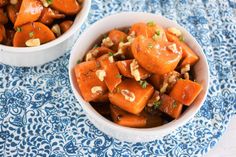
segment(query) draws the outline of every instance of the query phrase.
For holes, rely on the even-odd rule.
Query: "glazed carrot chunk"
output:
[[[140,36],[141,35],[147,37],[149,37],[147,30],[147,25],[144,23],[135,23],[137,24],[133,24],[130,29],[129,31],[129,35],[130,34],[134,32],[135,37],[136,36]]]
[[[69,31],[69,28],[73,25],[73,21],[69,20],[65,20],[67,21],[64,21],[59,24],[61,29],[62,33],[65,33],[68,29]]]
[[[176,101],[176,100],[169,96],[165,94],[163,94],[162,96],[161,94],[160,103],[159,110],[160,110],[165,113],[172,117],[173,118],[178,118],[181,114],[183,106],[181,103]]]
[[[3,26],[0,22],[0,43],[2,43],[6,36],[6,33],[4,25]]]
[[[4,14],[3,9],[0,8],[0,24],[6,24],[8,21],[8,19],[6,15]]]
[[[79,89],[80,89],[81,94],[85,101],[89,102],[90,101],[95,101],[101,98],[107,92],[107,88],[104,82],[105,81],[101,81],[96,74],[97,69],[98,70],[101,70],[97,61],[93,60],[91,61],[89,61],[78,64],[75,66],[74,71]]]
[[[133,31],[135,35],[136,36],[140,36],[140,35],[144,36],[148,38],[154,38],[158,40],[158,39],[161,40],[167,41],[167,40],[164,29],[160,26],[156,24],[153,22],[148,22],[147,24],[145,23],[137,23],[132,25],[129,32],[131,34]]]
[[[7,8],[7,13],[10,20],[14,25],[15,22],[17,17],[17,13],[18,11],[14,5],[8,5]]]
[[[21,4],[20,10],[17,16],[14,26],[15,28],[22,25],[27,23],[36,21],[40,16],[43,9],[42,3],[38,0],[23,0]]]
[[[61,14],[57,11],[53,10],[50,8],[44,8],[41,14],[39,21],[42,22],[42,23],[47,25],[52,24],[55,19],[60,19],[65,17],[65,15],[63,14]]]
[[[81,7],[80,6],[78,2],[76,1],[78,0],[53,0],[51,5],[50,5],[52,8],[57,10],[67,15],[73,15],[78,13]]]
[[[139,128],[144,127],[146,126],[147,120],[144,116],[138,116],[127,112],[119,108],[114,105],[111,104],[110,106],[111,114],[113,121],[118,124],[123,126]]]
[[[199,84],[190,80],[178,80],[172,89],[169,95],[176,100],[184,104],[185,105],[190,106],[197,96],[198,96],[202,89],[202,86]]]
[[[156,89],[160,90],[161,86],[163,83],[163,75],[156,74],[152,74],[154,75],[151,75],[149,79],[151,83]]]
[[[113,56],[109,56],[108,54],[102,56],[98,59],[100,63],[102,68],[103,68],[103,71],[104,69],[106,74],[105,78],[105,82],[110,92],[112,92],[121,82],[122,81],[121,78],[119,71],[114,61],[114,60]]]
[[[13,42],[13,46],[16,47],[25,47],[26,45],[26,41],[30,39],[34,39],[36,38],[40,39],[40,42],[41,44],[46,43],[50,41],[55,39],[55,36],[53,32],[45,25],[41,23],[37,22],[32,22],[34,23],[29,23],[24,25],[19,28],[19,31],[16,32],[14,36]]]
[[[179,47],[181,47],[183,52],[182,56],[183,60],[181,64],[181,66],[183,66],[187,64],[193,65],[194,64],[199,60],[199,57],[191,50],[187,44],[182,41],[180,41],[180,39],[176,36],[168,32],[166,32],[167,37],[169,41],[176,43]]]
[[[122,82],[122,83],[118,85],[115,92],[111,93],[109,93],[109,99],[111,103],[117,106],[126,111],[134,114],[138,114],[142,111],[145,106],[147,102],[151,96],[154,90],[152,86],[149,84],[148,84],[144,87],[141,86],[138,82],[133,79],[127,79],[123,81]]]
[[[131,47],[132,52],[135,58],[142,67],[148,71],[152,73],[161,74],[159,75],[164,74],[174,70],[181,59],[182,53],[178,47],[174,43],[162,42],[157,43],[153,40],[149,38],[147,38],[143,36],[140,36],[136,38],[135,39],[132,44]]]
[[[126,42],[127,38],[127,35],[123,32],[115,29],[111,31],[110,31],[108,35],[109,39],[110,38],[114,45],[112,46],[112,50],[117,51],[119,46],[119,43],[122,42]]]
[[[125,77],[134,78],[134,77],[131,73],[130,64],[131,64],[133,60],[124,60],[122,61],[117,61],[116,63],[119,70],[121,74],[125,76]],[[150,74],[149,72],[144,69],[140,66],[139,65],[137,69],[141,79],[146,79]]]
[[[0,7],[2,7],[8,4],[8,0],[0,0]]]

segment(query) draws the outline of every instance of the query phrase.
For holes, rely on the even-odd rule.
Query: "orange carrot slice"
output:
[[[64,33],[68,30],[69,30],[69,28],[73,25],[73,21],[69,20],[67,20],[62,22],[58,25],[60,25],[60,28],[63,34]]]
[[[108,35],[109,39],[110,38],[114,45],[112,46],[112,50],[117,51],[118,51],[119,43],[122,42],[126,42],[127,40],[127,35],[123,32],[115,29],[111,31],[110,31]]]
[[[100,63],[102,68],[103,68],[103,71],[104,69],[106,74],[105,78],[105,82],[110,92],[112,92],[116,87],[116,86],[120,84],[122,80],[121,81],[121,76],[117,67],[114,61],[113,56],[108,56],[110,55],[106,54],[102,56],[98,59]]]
[[[183,106],[181,103],[176,101],[176,100],[169,96],[165,94],[164,93],[161,97],[159,109],[160,110],[165,113],[172,117],[173,118],[178,118],[181,114]]]
[[[121,61],[117,61],[116,63],[119,70],[121,74],[125,76],[126,77],[133,78],[135,77],[131,75],[131,73],[130,64],[131,64],[133,60],[125,60]],[[149,75],[150,77],[150,73],[144,69],[140,66],[139,65],[138,69],[140,76],[141,79],[146,79]]]
[[[76,1],[78,0],[53,0],[51,5],[50,5],[52,8],[57,10],[65,14],[69,15],[73,15],[78,13],[81,8],[78,2]]]
[[[111,104],[110,107],[112,118],[114,122],[120,125],[130,127],[138,128],[145,127],[147,122],[147,119],[143,116],[139,116],[131,114],[119,108],[114,105]]]
[[[3,26],[0,22],[0,42],[1,44],[4,40],[6,36],[6,33],[4,25]]]
[[[107,88],[104,82],[104,81],[99,80],[99,79],[96,74],[96,71],[100,69],[96,60],[92,60],[92,61],[83,62],[75,66],[74,70],[77,81],[78,86],[83,97],[85,101],[89,102],[90,101],[96,101],[102,97],[103,97],[103,95],[107,93]]]
[[[14,26],[15,28],[22,25],[27,23],[36,21],[40,16],[43,9],[42,3],[38,0],[23,0],[21,5],[20,10],[17,16]]]
[[[199,60],[199,57],[191,50],[187,44],[182,41],[180,41],[180,39],[176,36],[172,34],[167,31],[166,32],[166,33],[168,40],[175,43],[180,47],[181,47],[183,52],[182,55],[183,60],[181,64],[181,66],[183,66],[187,64],[193,65],[194,64]]]
[[[127,79],[123,81],[122,82],[122,83],[118,85],[116,89],[113,93],[109,93],[109,99],[111,103],[130,113],[137,114],[138,114],[142,111],[150,97],[151,97],[154,90],[152,86],[151,85],[147,83],[148,84],[144,87],[139,84],[139,82],[138,82],[133,79]]]
[[[166,42],[160,42],[156,43],[153,39],[147,38],[143,36],[136,37],[132,44],[131,47],[132,52],[135,58],[142,67],[148,71],[152,73],[161,74],[159,75],[164,74],[174,70],[181,59],[182,53],[178,47],[177,48],[175,44]]]
[[[39,38],[41,43],[41,44],[46,43],[55,39],[55,36],[53,32],[45,25],[39,22],[32,22],[34,23],[29,23],[24,25],[18,28],[20,29],[15,33],[13,41],[13,46],[16,47],[24,47],[26,46],[25,42],[30,39],[37,38]]]
[[[176,100],[184,104],[185,105],[190,106],[197,96],[198,96],[202,89],[202,86],[199,84],[190,80],[178,80],[172,89],[169,95]]]

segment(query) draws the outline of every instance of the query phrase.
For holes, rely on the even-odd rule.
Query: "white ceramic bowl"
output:
[[[153,14],[147,13],[143,13],[125,12],[106,17],[99,21],[95,23],[84,32],[79,38],[73,48],[71,54],[69,62],[69,72],[71,85],[75,96],[82,107],[85,111],[90,121],[99,129],[106,134],[118,139],[122,141],[137,142],[142,142],[151,141],[162,137],[170,133],[179,127],[187,123],[195,115],[202,105],[207,95],[209,78],[209,73],[207,61],[205,56],[200,46],[190,33],[189,33],[182,27],[175,22],[161,16]],[[188,44],[200,58],[199,62],[194,66],[194,70],[196,73],[196,80],[203,86],[203,90],[190,107],[182,114],[180,118],[174,120],[167,124],[158,127],[152,128],[130,128],[121,126],[114,123],[108,120],[95,111],[91,105],[83,100],[78,88],[76,82],[73,71],[73,67],[75,66],[77,61],[82,58],[99,36],[115,28],[129,27],[133,24],[139,22],[147,22],[152,20],[165,28],[170,27],[175,27],[181,30],[183,33],[185,40]]]
[[[45,44],[43,44],[37,47],[33,47],[19,48],[2,45],[0,43],[0,62],[6,64],[14,66],[21,66],[21,67],[25,66],[27,67],[41,65],[50,61],[54,60],[59,57],[61,56],[73,46],[76,37],[76,33],[87,18],[90,8],[91,4],[91,0],[85,0],[83,3],[82,9],[76,17],[73,24],[69,30],[61,36],[58,38],[52,41]]]

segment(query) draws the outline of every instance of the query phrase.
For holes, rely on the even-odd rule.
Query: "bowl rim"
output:
[[[195,38],[182,26],[175,21],[169,19],[163,16],[151,13],[141,12],[119,12],[121,13],[116,13],[105,17],[97,21],[91,25],[87,28],[85,30],[80,36],[72,48],[69,60],[68,69],[70,84],[72,88],[72,90],[77,100],[81,107],[85,110],[86,114],[85,115],[97,120],[98,121],[106,123],[106,126],[112,127],[112,129],[119,130],[123,132],[127,132],[132,133],[135,135],[137,133],[143,135],[147,135],[147,133],[153,134],[159,132],[167,132],[172,131],[187,123],[189,121],[194,117],[204,103],[208,94],[210,78],[209,74],[209,68],[207,59],[205,54],[204,53],[202,48]],[[197,46],[204,62],[206,65],[206,72],[207,76],[204,76],[207,78],[206,82],[205,93],[202,98],[199,104],[193,112],[186,112],[182,113],[185,115],[179,117],[179,118],[160,126],[149,128],[134,128],[122,126],[115,123],[107,119],[101,115],[87,102],[85,102],[81,95],[74,87],[72,74],[71,73],[72,68],[73,70],[74,65],[72,65],[72,54],[75,53],[78,46],[83,36],[93,29],[93,28],[102,23],[108,19],[116,19],[117,16],[123,16],[123,17],[131,15],[135,16],[144,15],[145,13],[145,16],[155,16],[155,18],[162,18],[165,20],[173,22],[184,31],[184,34],[187,34],[191,39]]]
[[[44,50],[59,44],[67,39],[73,34],[80,29],[80,28],[86,19],[88,15],[91,5],[91,0],[84,0],[82,4],[82,8],[78,14],[76,16],[73,23],[69,30],[68,30],[63,34],[59,37],[49,42],[36,47],[18,47],[8,46],[0,44],[0,50],[2,50],[6,49],[10,52],[7,52],[13,54],[15,53],[19,54],[20,53],[24,54],[31,53],[36,53],[36,51],[41,52],[39,51]]]

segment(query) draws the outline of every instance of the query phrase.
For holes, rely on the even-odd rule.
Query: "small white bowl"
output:
[[[126,12],[106,17],[99,21],[95,23],[84,32],[79,38],[73,48],[71,54],[69,62],[69,73],[71,86],[75,96],[82,107],[85,111],[90,121],[99,129],[106,134],[118,139],[122,141],[135,142],[145,142],[155,140],[164,136],[170,133],[179,127],[187,123],[195,115],[202,105],[206,97],[208,89],[209,77],[209,71],[207,61],[202,49],[193,36],[189,33],[182,27],[175,22],[168,19],[164,17],[158,15],[147,13],[129,12]],[[199,62],[194,66],[194,70],[196,74],[196,80],[202,85],[203,89],[200,94],[193,103],[179,118],[159,127],[149,128],[134,128],[124,127],[116,124],[108,120],[98,113],[95,110],[90,104],[84,101],[77,86],[77,85],[73,71],[73,68],[78,60],[82,59],[85,54],[96,40],[100,36],[105,33],[115,28],[120,28],[129,27],[133,24],[139,22],[147,22],[152,20],[165,28],[170,27],[175,27],[183,32],[185,40],[188,44],[200,58]]]
[[[20,47],[16,47],[1,45],[0,43],[0,62],[6,64],[14,66],[27,67],[41,65],[53,60],[61,56],[66,52],[73,46],[76,36],[76,32],[78,32],[82,24],[83,24],[87,17],[90,9],[91,4],[91,0],[84,0],[83,3],[82,9],[76,17],[73,24],[70,29],[61,36],[58,38],[52,41],[42,45],[35,47],[23,47],[25,48]]]

